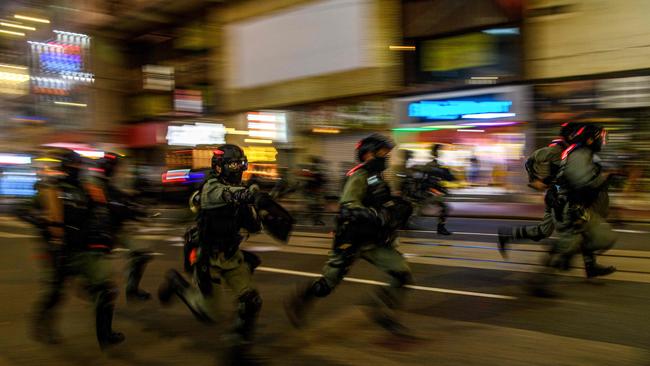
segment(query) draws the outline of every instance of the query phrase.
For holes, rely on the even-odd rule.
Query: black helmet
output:
[[[566,139],[568,144],[579,144],[583,146],[589,147],[592,151],[597,152],[601,150],[603,144],[606,143],[606,130],[597,125],[593,124],[579,123],[581,124],[576,124]]]
[[[106,177],[113,177],[116,168],[123,156],[119,154],[110,152],[105,152],[103,157],[101,163],[100,163]]]
[[[383,148],[387,148],[392,150],[395,146],[392,140],[378,133],[375,133],[359,141],[356,146],[357,156],[360,162],[364,162],[363,157],[366,153],[371,152],[376,152]]]
[[[213,156],[211,160],[211,165],[213,172],[217,166],[221,168],[221,171],[218,176],[228,183],[235,184],[241,183],[242,176],[243,172],[247,170],[248,166],[248,162],[243,150],[239,146],[231,144],[226,144],[219,147],[215,150],[213,150]]]
[[[567,122],[562,124],[560,129],[559,136],[566,142],[568,142],[572,134],[577,131],[581,126],[582,128],[582,124],[574,122]]]

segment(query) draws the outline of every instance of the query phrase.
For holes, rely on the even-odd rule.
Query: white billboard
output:
[[[373,0],[323,0],[270,16],[257,17],[243,21],[232,23],[226,27],[228,72],[228,87],[235,89],[251,88],[283,81],[356,69],[371,66],[370,48],[372,47],[371,36],[371,21]]]

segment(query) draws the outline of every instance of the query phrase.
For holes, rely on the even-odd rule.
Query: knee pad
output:
[[[329,286],[324,278],[320,278],[312,284],[312,291],[315,297],[325,297],[329,295],[332,291],[332,288]]]
[[[397,282],[397,287],[403,287],[407,285],[414,283],[413,278],[411,272],[407,271],[389,271],[389,275]]]
[[[114,303],[117,298],[119,294],[119,290],[117,286],[112,282],[109,281],[102,284],[91,287],[90,291],[96,294],[98,304],[110,304]]]
[[[239,308],[238,310],[240,317],[249,317],[253,316],[258,313],[261,309],[263,301],[258,291],[253,289],[247,291],[239,297],[238,301],[239,303]]]

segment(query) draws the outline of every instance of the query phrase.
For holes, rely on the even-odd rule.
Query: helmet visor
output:
[[[245,158],[240,160],[231,160],[223,164],[228,171],[233,172],[243,172],[247,170],[248,168],[248,162]]]

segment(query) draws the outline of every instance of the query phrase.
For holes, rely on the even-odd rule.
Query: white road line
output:
[[[175,244],[170,244],[170,246],[175,247],[182,247],[185,245],[182,243],[173,243]]]
[[[458,295],[479,297],[500,299],[507,300],[516,300],[518,297],[504,295],[476,292],[439,288],[413,285],[412,285],[407,285],[408,288],[416,290],[434,292],[453,294]],[[290,270],[268,267],[261,266],[256,268],[256,270],[267,272],[294,275],[298,276],[316,278],[321,276],[321,274],[308,272]],[[349,282],[383,286],[389,286],[389,284],[384,282],[349,277],[344,278],[344,280]]]
[[[613,231],[623,233],[643,234],[647,234],[649,232],[645,231],[636,230],[618,229],[613,229]]]

